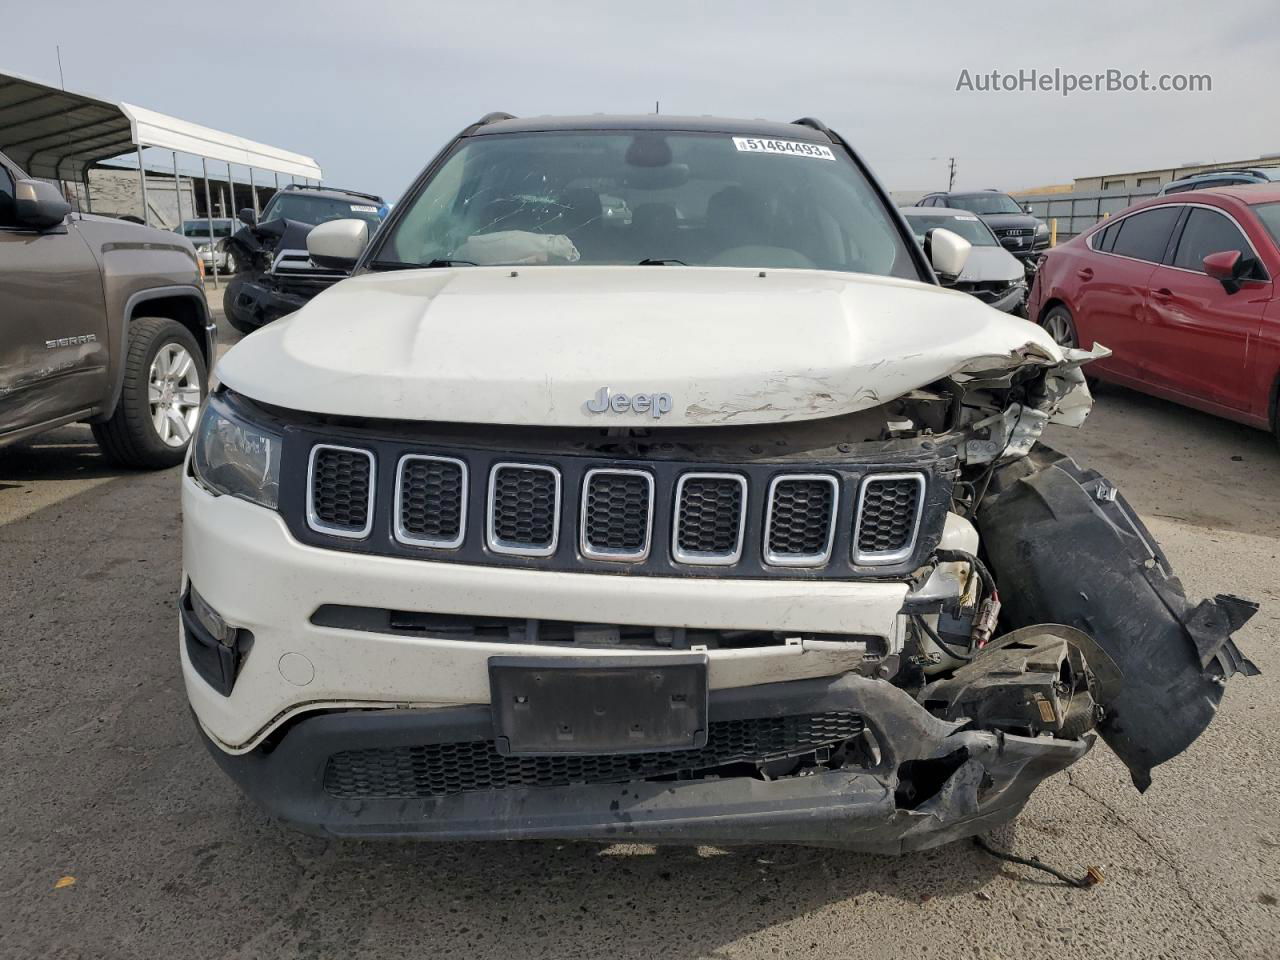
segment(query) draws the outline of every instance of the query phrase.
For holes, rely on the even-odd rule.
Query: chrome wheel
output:
[[[1066,316],[1058,311],[1047,316],[1043,322],[1043,327],[1060,347],[1075,347],[1074,338],[1070,322]]]
[[[202,399],[202,393],[198,370],[193,358],[183,346],[170,341],[162,345],[152,361],[148,378],[148,399],[153,425],[159,438],[169,447],[181,447],[187,443],[194,429]]]

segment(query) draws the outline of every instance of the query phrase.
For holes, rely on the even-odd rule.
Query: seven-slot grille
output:
[[[560,473],[555,468],[543,465],[516,463],[498,463],[491,469],[487,518],[487,536],[489,549],[499,553],[533,556],[548,556],[554,553],[558,542],[560,507]]]
[[[864,479],[860,488],[857,525],[855,533],[855,562],[870,564],[889,564],[907,558],[913,550],[924,497],[924,479],[920,473],[872,475]]]
[[[678,562],[723,565],[737,562],[742,552],[747,501],[747,483],[744,477],[734,474],[688,473],[679,478],[676,494],[676,516],[673,535],[673,555]]]
[[[656,573],[668,562],[690,566],[738,565],[748,544],[753,544],[747,566],[828,568],[838,541],[843,565],[882,566],[909,560],[916,548],[927,486],[925,472],[877,473],[849,477],[838,467],[827,473],[772,473],[755,467],[739,472],[679,472],[679,468],[601,467],[571,472],[567,495],[560,465],[512,462],[485,463],[475,479],[461,457],[410,453],[395,460],[393,502],[377,513],[392,528],[382,535],[408,547],[452,552],[466,562],[484,562],[480,539],[489,554],[547,558],[557,555],[561,528],[576,541],[577,562],[620,562],[652,566],[655,540],[670,547],[658,552]],[[375,516],[376,458],[369,450],[320,442],[312,447],[307,465],[306,526],[328,536],[370,541]],[[578,525],[564,521],[564,496],[579,496],[570,513]],[[468,529],[468,513],[484,534],[473,538]],[[471,495],[483,505],[482,511],[467,507]]]
[[[340,537],[363,538],[370,532],[372,524],[372,494],[375,474],[374,459],[371,453],[360,449],[321,444],[312,448],[308,472],[308,522],[313,529]]]
[[[818,566],[826,563],[830,556],[834,539],[838,483],[835,477],[827,475],[799,475],[775,478],[771,483],[765,528],[765,558],[768,563],[783,566]]]
[[[585,476],[580,519],[580,546],[583,554],[591,558],[635,561],[644,559],[650,551],[653,508],[653,477],[646,472],[634,470],[592,469]]]
[[[397,478],[396,507],[396,538],[404,543],[448,549],[459,547],[464,540],[467,497],[467,467],[459,459],[419,455],[407,455],[401,458]]]

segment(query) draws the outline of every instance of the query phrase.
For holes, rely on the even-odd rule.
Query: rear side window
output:
[[[0,164],[0,227],[16,225],[16,215],[14,195],[14,185],[12,177],[4,166]]]
[[[1112,242],[1110,252],[1123,256],[1158,263],[1162,259],[1181,208],[1172,206],[1158,208],[1128,216],[1117,224],[1119,230]]]
[[[1110,252],[1121,223],[1122,222],[1116,221],[1094,235],[1092,243],[1094,249],[1103,252]]]
[[[1172,266],[1203,272],[1203,258],[1209,254],[1226,251],[1238,251],[1242,258],[1253,258],[1253,251],[1238,227],[1222,214],[1199,207],[1192,209],[1179,240]]]

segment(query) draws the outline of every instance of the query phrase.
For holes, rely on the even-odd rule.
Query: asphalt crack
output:
[[[1217,922],[1213,914],[1206,910],[1198,897],[1186,880],[1178,863],[1125,817],[1110,803],[1076,781],[1070,768],[1066,772],[1068,785],[1103,808],[1117,824],[1137,838],[1171,873],[1176,888],[1213,931],[1219,936],[1230,953],[1237,960],[1246,960],[1228,934]]]

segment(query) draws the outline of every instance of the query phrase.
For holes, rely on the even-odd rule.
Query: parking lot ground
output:
[[[1090,422],[1080,431],[1052,429],[1050,441],[1113,477],[1149,522],[1194,596],[1232,591],[1262,601],[1262,611],[1237,639],[1264,676],[1231,681],[1218,719],[1188,753],[1157,769],[1151,791],[1138,796],[1121,765],[1102,747],[1040,789],[1019,821],[993,839],[1075,873],[1096,865],[1107,879],[1089,891],[1057,886],[1045,875],[997,862],[965,842],[900,859],[784,847],[695,848],[550,843],[411,845],[324,841],[285,831],[249,805],[217,770],[195,736],[177,667],[174,601],[180,570],[179,472],[121,473],[100,460],[84,427],[67,428],[0,455],[0,882],[0,958],[549,957],[667,958],[812,956],[868,959],[922,957],[1274,958],[1280,936],[1280,585],[1280,448],[1266,435],[1122,390],[1105,388]]]

